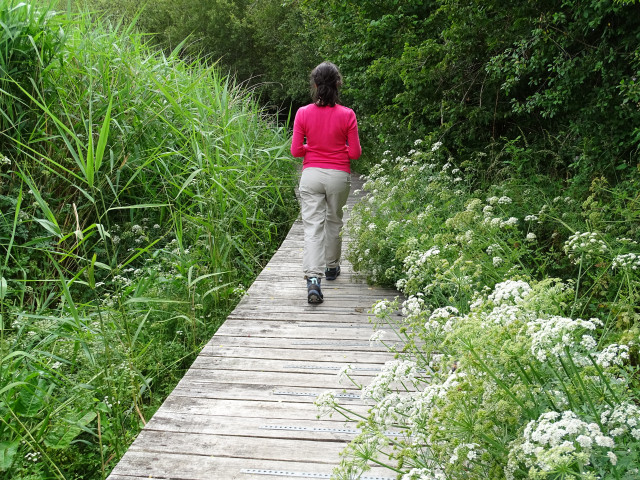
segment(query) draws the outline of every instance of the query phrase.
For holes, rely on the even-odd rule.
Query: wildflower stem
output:
[[[572,397],[568,388],[566,384],[563,380],[561,376],[558,372],[554,365],[552,365],[549,361],[550,371],[554,374],[560,383],[567,397],[567,401],[571,410],[575,410],[575,405],[573,401],[572,402]],[[561,360],[561,363],[564,370],[568,377],[570,377],[564,365]]]
[[[401,470],[397,468],[373,458],[369,458],[368,460],[378,465],[388,469],[396,472],[400,474],[401,473],[406,473]]]
[[[516,396],[502,380],[498,378],[490,368],[486,365],[475,351],[471,344],[464,342],[465,346],[468,350],[478,362],[486,373],[490,375],[493,380],[525,411],[529,414],[531,413],[522,401],[516,397]]]
[[[533,383],[523,367],[516,357],[514,357],[514,361],[518,368],[521,373],[520,377],[523,381],[523,383],[526,387],[526,391],[529,398],[532,404],[536,404],[533,394],[530,387]]]
[[[611,387],[601,367],[597,363],[591,355],[587,355],[589,359],[597,370],[600,377],[603,381],[607,388],[611,393],[613,397],[616,404],[620,404],[620,400],[613,389]],[[610,401],[604,395],[604,399],[610,407],[614,408],[614,404]]]
[[[575,314],[575,308],[577,304],[578,300],[578,297],[580,286],[582,275],[582,262],[584,254],[581,254],[580,260],[579,263],[579,270],[576,282],[574,301],[571,308],[571,316],[573,317]]]
[[[568,347],[566,345],[564,349],[567,356],[568,360],[571,365],[574,375],[578,383],[584,394],[583,399],[587,402],[591,409],[594,415],[596,421],[601,428],[602,428],[600,417],[584,384],[581,378],[578,370],[572,358]]]
[[[365,420],[367,417],[350,410],[338,404],[335,404],[333,408],[346,419],[350,421],[354,421],[353,417],[349,416],[349,414],[353,416],[357,417],[363,420]]]

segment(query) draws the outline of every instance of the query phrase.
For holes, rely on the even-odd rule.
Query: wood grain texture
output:
[[[181,480],[272,480],[296,478],[328,478],[340,461],[339,453],[358,432],[355,423],[348,423],[338,414],[321,418],[313,402],[321,392],[332,390],[341,396],[341,404],[358,414],[366,414],[371,402],[360,398],[360,391],[350,382],[340,381],[338,373],[347,363],[352,369],[352,379],[366,385],[392,356],[385,347],[368,342],[374,328],[370,311],[374,302],[382,298],[392,299],[399,294],[396,290],[371,287],[343,261],[341,275],[334,281],[322,281],[325,303],[311,306],[306,302],[306,285],[302,275],[303,229],[298,219],[281,247],[216,334],[204,348],[189,370],[134,442],[107,479],[112,480],[168,479]],[[375,466],[361,478],[368,480],[393,480],[392,472]],[[384,338],[401,349],[402,343],[387,330]],[[360,189],[362,182],[355,178],[351,190]],[[349,205],[353,205],[357,198],[350,196]],[[345,232],[345,250],[349,239]]]

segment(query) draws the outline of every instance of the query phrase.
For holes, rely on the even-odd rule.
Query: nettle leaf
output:
[[[10,442],[0,442],[0,471],[4,471],[8,470],[11,466],[17,453],[19,445],[19,440],[15,440]]]
[[[97,415],[95,412],[89,412],[79,419],[63,419],[62,423],[53,428],[46,436],[44,442],[47,447],[55,449],[60,449],[67,448],[78,435],[83,431],[85,427],[95,419]]]

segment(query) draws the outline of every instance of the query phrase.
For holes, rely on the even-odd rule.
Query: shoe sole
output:
[[[312,293],[308,295],[308,303],[313,304],[319,304],[323,302],[323,298],[319,296],[319,295],[315,293]]]

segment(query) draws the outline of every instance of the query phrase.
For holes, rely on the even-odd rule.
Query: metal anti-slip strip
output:
[[[315,397],[319,394],[312,392],[301,392],[279,391],[273,391],[272,393],[275,395],[281,395],[304,396],[311,396]],[[345,393],[337,393],[333,396],[340,398],[348,398],[361,399],[361,394]]]
[[[331,478],[331,474],[306,472],[297,472],[278,470],[254,469],[241,469],[239,472],[259,475],[286,476],[290,477],[307,478]],[[395,477],[378,477],[364,476],[359,478],[362,480],[395,480]]]
[[[336,346],[340,346],[344,347],[348,346],[355,347],[360,347],[358,346],[366,347],[370,346],[370,343],[360,343],[328,342],[307,341],[303,342],[292,342],[292,345],[315,345]]]
[[[296,431],[322,432],[329,433],[339,433],[343,434],[356,435],[362,432],[361,430],[353,429],[346,429],[319,427],[305,427],[289,425],[263,425],[258,428],[262,429]],[[398,436],[402,435],[402,432],[390,431],[385,431],[383,435],[390,436]]]
[[[325,428],[319,427],[302,427],[298,426],[278,425],[264,425],[258,428],[263,429],[280,430],[295,431],[299,431],[322,432],[334,433],[351,434],[356,435],[360,433],[360,430],[350,429]]]
[[[296,326],[301,327],[326,328],[332,328],[336,329],[343,328],[356,328],[360,329],[363,328],[372,330],[372,325],[367,323],[368,324],[352,324],[346,325],[342,324],[320,323],[300,323]]]
[[[307,369],[332,370],[341,370],[344,366],[327,366],[309,365],[289,364],[282,367],[284,368]],[[378,367],[352,367],[351,370],[358,371],[379,371],[382,369]]]

